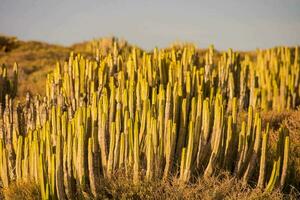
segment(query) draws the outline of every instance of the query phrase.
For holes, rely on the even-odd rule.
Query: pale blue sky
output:
[[[237,50],[246,50],[271,47],[277,45],[300,45],[300,0],[251,0],[247,1],[239,0],[213,0],[209,1],[195,0],[150,0],[146,1],[138,0],[0,0],[0,33],[13,35],[25,40],[38,40],[67,45],[89,39],[114,35],[125,39],[132,43],[147,49],[155,47],[165,47],[175,41],[184,41],[193,42],[200,47],[206,47],[210,44],[214,44],[216,48],[221,49],[233,48]]]

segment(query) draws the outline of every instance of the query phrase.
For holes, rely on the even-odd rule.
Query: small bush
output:
[[[41,199],[41,196],[39,188],[37,184],[32,181],[17,181],[19,182],[14,182],[9,185],[9,187],[3,189],[3,195],[5,200],[37,200]]]

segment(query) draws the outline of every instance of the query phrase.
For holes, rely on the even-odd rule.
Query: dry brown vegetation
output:
[[[11,184],[8,188],[3,189],[1,194],[0,195],[0,200],[1,198],[1,197],[7,200],[39,200],[41,195],[40,196],[40,191],[38,185],[33,181],[18,181],[20,182],[15,182]]]
[[[141,182],[139,185],[135,185],[129,177],[125,177],[120,171],[110,179],[101,179],[100,184],[99,199],[135,199],[140,200],[144,199],[171,200],[186,200],[193,199],[216,200],[226,199],[235,200],[273,199],[271,200],[288,199],[299,199],[299,192],[293,187],[288,194],[284,194],[277,190],[267,193],[257,188],[252,188],[248,185],[243,184],[243,183],[225,172],[215,177],[208,179],[197,179],[194,183],[184,184],[174,177],[169,180],[145,182]],[[31,200],[40,199],[40,194],[38,186],[32,181],[26,182],[22,181],[22,182],[13,183],[6,189],[2,190],[3,194],[0,195],[7,200],[19,200],[17,199]],[[85,199],[91,200],[94,198],[85,192],[76,193],[76,199],[80,200]]]
[[[194,182],[189,184],[184,184],[174,177],[169,180],[159,181],[143,182],[136,186],[125,177],[120,176],[119,174],[110,180],[102,180],[106,182],[102,186],[102,190],[103,198],[118,199],[179,199],[216,199],[214,200],[223,199],[282,199],[286,198],[293,199],[297,199],[296,192],[292,191],[287,195],[282,194],[280,191],[276,190],[270,193],[266,193],[256,188],[257,189],[252,188],[248,185],[243,184],[242,182],[231,176],[225,172],[218,175],[218,176],[207,179],[202,178],[194,180]]]
[[[18,91],[19,96],[23,96],[24,93],[28,92],[44,94],[45,82],[46,75],[51,71],[53,66],[55,65],[56,61],[65,59],[68,55],[71,49],[57,45],[52,45],[40,42],[31,41],[27,42],[20,41],[15,38],[0,36],[0,49],[3,49],[0,52],[0,65],[4,64],[11,68],[16,61],[19,65],[19,93]]]
[[[299,196],[300,182],[300,107],[296,110],[289,110],[282,112],[272,111],[262,112],[262,126],[264,130],[269,123],[271,145],[269,150],[274,156],[276,149],[276,142],[278,139],[278,131],[281,125],[283,124],[288,128],[290,137],[292,142],[291,143],[290,150],[291,156],[290,154],[289,166],[290,166],[288,174],[288,179],[290,184],[285,188],[287,192],[293,188]],[[239,123],[247,119],[247,112],[243,112],[239,114]],[[272,166],[268,166],[268,170],[271,170]],[[272,160],[272,157],[268,158]]]
[[[92,54],[92,42],[84,42],[72,45],[68,47],[59,45],[48,44],[44,42],[32,41],[23,41],[19,40],[15,37],[12,37],[0,35],[0,65],[6,64],[11,70],[14,63],[18,63],[19,69],[19,82],[18,95],[20,98],[24,97],[27,92],[34,94],[38,94],[45,95],[45,81],[47,74],[53,70],[53,68],[57,62],[61,62],[67,59],[71,51],[83,54],[87,57]],[[99,45],[103,46],[103,53],[109,51],[112,45],[113,38],[106,38],[101,40],[97,40],[98,44]],[[121,47],[128,45],[126,41],[121,41]]]
[[[300,110],[293,112],[285,119],[283,123],[286,125],[289,130],[290,137],[292,142],[290,148],[291,153],[290,158],[290,170],[288,179],[291,180],[291,184],[295,186],[299,191],[300,187]]]

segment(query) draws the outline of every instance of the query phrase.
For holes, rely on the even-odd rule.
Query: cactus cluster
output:
[[[11,80],[8,78],[8,74],[7,67],[4,65],[1,66],[0,69],[0,107],[3,107],[5,103],[6,94],[7,95],[8,95],[12,98],[14,98],[16,96],[17,92],[18,74],[18,68],[16,62],[13,67],[13,76]]]
[[[11,98],[7,97],[7,102],[0,114],[0,175],[2,184],[7,187],[10,181],[33,178],[39,185],[43,199],[72,199],[79,189],[90,193],[97,199],[102,177],[111,178],[116,171],[121,170],[137,184],[141,181],[148,181],[167,178],[172,175],[177,175],[179,180],[185,183],[196,177],[208,178],[225,169],[244,182],[256,182],[256,186],[268,191],[284,186],[288,167],[289,145],[289,132],[284,126],[280,127],[276,155],[271,156],[267,150],[269,142],[269,127],[262,128],[261,110],[277,110],[292,109],[300,104],[299,69],[298,48],[293,49],[282,47],[257,52],[256,59],[229,50],[217,56],[212,45],[202,57],[194,46],[189,45],[178,48],[155,50],[147,53],[135,47],[125,51],[115,41],[113,47],[106,56],[96,49],[94,59],[88,59],[78,54],[71,53],[68,61],[57,64],[53,72],[47,76],[46,97],[27,95],[25,105],[14,105]],[[245,121],[238,123],[239,113],[244,111],[248,113]],[[267,171],[267,162],[273,162],[272,171]]]

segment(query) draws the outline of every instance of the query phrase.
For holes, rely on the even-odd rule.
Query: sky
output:
[[[65,45],[70,45],[74,43],[101,37],[116,36],[141,47],[149,50],[155,47],[165,47],[176,41],[195,43],[200,48],[204,48],[213,43],[217,49],[224,50],[231,48],[238,50],[252,50],[258,48],[267,48],[279,45],[300,45],[300,0],[212,0],[208,1],[200,0],[0,0],[0,34],[13,35],[23,40],[36,40]]]

